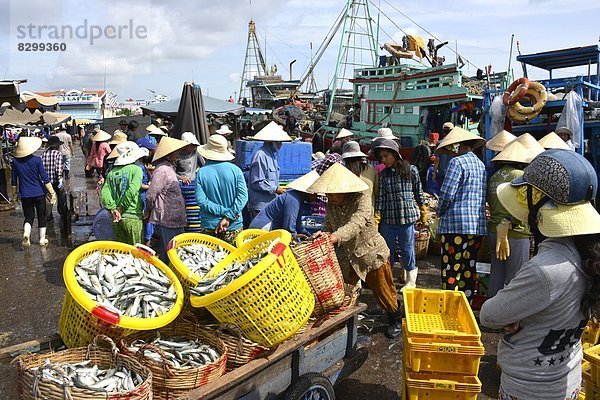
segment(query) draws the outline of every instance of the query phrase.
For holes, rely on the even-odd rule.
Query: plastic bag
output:
[[[582,99],[580,95],[574,91],[570,91],[565,97],[566,101],[557,124],[555,130],[562,127],[568,128],[572,133],[572,137],[571,139],[576,148],[580,147],[581,143],[581,119]]]
[[[502,97],[498,95],[494,97],[489,111],[491,118],[491,124],[489,132],[492,133],[490,137],[485,139],[488,140],[504,129],[504,122],[506,117],[507,111],[507,107],[503,104]]]

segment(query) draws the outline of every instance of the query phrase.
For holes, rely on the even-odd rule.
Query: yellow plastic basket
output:
[[[289,232],[282,230],[276,230],[264,234],[252,240],[231,254],[209,272],[205,277],[214,276],[237,260],[245,260],[266,251],[272,247],[268,255],[246,273],[223,288],[203,296],[191,295],[190,301],[193,307],[206,307],[221,323],[230,323],[236,325],[247,338],[263,346],[271,347],[290,337],[306,323],[314,308],[315,299],[312,290],[289,247],[291,236]]]
[[[403,291],[405,314],[408,335],[412,338],[429,338],[438,341],[460,342],[471,343],[480,341],[481,334],[475,318],[467,299],[463,292],[457,291],[429,289],[408,289]]]
[[[591,362],[583,361],[582,365],[582,369],[583,387],[585,391],[584,400],[586,397],[593,400],[600,399],[600,383],[598,380],[598,374],[599,372],[596,367],[595,371]],[[581,399],[581,392],[579,397]]]
[[[480,362],[481,357],[485,354],[485,349],[481,342],[474,342],[465,344],[461,344],[454,342],[437,342],[424,338],[412,338],[404,334],[404,361],[411,372],[437,372],[453,374],[472,375],[477,375],[479,370]],[[406,332],[406,323],[403,319],[403,331]]]
[[[99,334],[104,334],[114,339],[119,339],[139,330],[149,330],[159,328],[172,322],[180,313],[183,303],[183,292],[180,282],[172,271],[154,255],[143,249],[119,242],[105,241],[95,241],[80,246],[71,252],[64,262],[63,277],[67,288],[59,321],[59,328],[61,337],[68,348],[85,346],[92,342],[95,336]],[[120,315],[108,310],[100,305],[85,292],[78,283],[76,279],[75,269],[80,260],[99,250],[105,254],[119,253],[124,254],[131,253],[134,257],[141,258],[163,271],[175,287],[177,298],[172,308],[165,314],[152,318],[137,318]]]
[[[190,289],[196,286],[202,277],[196,273],[192,273],[179,258],[177,254],[177,248],[183,246],[198,244],[202,244],[213,249],[218,249],[219,245],[230,254],[234,252],[236,248],[230,244],[213,236],[196,233],[186,233],[175,236],[169,243],[167,252],[172,269],[177,277],[180,281],[183,289],[184,297],[184,303],[182,312],[187,311],[189,307]]]
[[[581,337],[582,345],[584,350],[591,347],[595,346],[600,340],[600,325],[591,321],[589,321]]]
[[[469,376],[453,375],[437,373],[423,373],[411,372],[404,366],[404,372],[406,396],[406,400],[477,400],[479,394],[482,386],[481,382],[477,376]]]
[[[263,234],[268,232],[268,231],[261,229],[245,229],[247,230],[242,230],[236,237],[235,241],[236,247],[240,248],[241,247],[245,244],[254,239],[262,235]]]

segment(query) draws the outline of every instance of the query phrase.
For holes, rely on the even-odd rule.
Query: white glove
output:
[[[56,204],[57,200],[57,197],[55,192],[53,188],[51,183],[47,183],[46,185],[45,183],[46,190],[49,192],[46,194],[46,198],[47,198],[49,203],[52,205]]]

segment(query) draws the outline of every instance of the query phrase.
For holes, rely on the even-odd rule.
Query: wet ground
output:
[[[0,212],[0,255],[2,262],[0,275],[0,348],[31,340],[48,338],[58,332],[58,322],[65,291],[62,275],[62,267],[65,258],[74,247],[87,241],[89,237],[90,226],[74,226],[72,239],[61,238],[59,217],[55,209],[55,220],[48,222],[48,236],[50,243],[47,249],[38,245],[37,221],[32,232],[32,246],[26,250],[22,250],[21,243],[23,218],[20,205],[14,210]],[[359,299],[369,305],[368,316],[360,322],[359,343],[369,349],[369,357],[364,366],[336,387],[336,394],[339,399],[372,400],[400,400],[402,387],[401,375],[403,346],[401,340],[388,340],[383,333],[387,323],[382,311],[367,288]],[[479,376],[483,384],[483,394],[478,398],[483,399],[497,398],[499,372],[496,368],[496,349],[500,334],[484,333],[482,339],[486,348],[486,355],[482,360]],[[17,399],[14,368],[9,365],[10,359],[0,360],[0,399]],[[419,262],[418,286],[439,288],[440,280],[435,256]],[[78,147],[72,165],[72,178],[70,184],[73,190],[93,189],[94,183],[84,178],[81,152]],[[395,276],[400,272],[395,270]]]

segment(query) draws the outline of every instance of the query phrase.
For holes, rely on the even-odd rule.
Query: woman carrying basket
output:
[[[383,238],[377,231],[374,221],[370,195],[367,190],[369,186],[341,164],[335,163],[320,176],[308,190],[313,193],[326,193],[328,200],[327,213],[325,219],[324,231],[330,233],[330,240],[336,247],[336,253],[346,282],[355,286],[359,280],[365,281],[388,313],[389,325],[385,335],[389,338],[397,338],[401,333],[402,311],[399,304],[389,261],[389,250]],[[314,236],[320,236],[323,232],[317,232]]]

